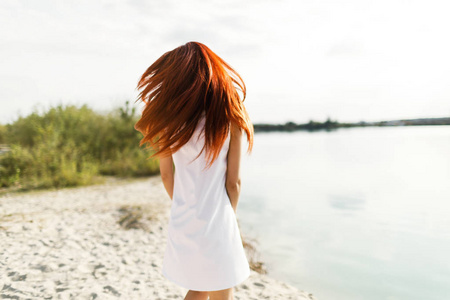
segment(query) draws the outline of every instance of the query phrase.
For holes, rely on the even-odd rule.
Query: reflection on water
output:
[[[364,208],[364,206],[365,200],[361,198],[355,198],[342,196],[330,195],[329,198],[329,202],[330,206],[337,209],[346,210],[360,210]]]
[[[424,126],[420,127],[352,128],[328,132],[256,133],[253,154],[243,156],[242,179],[243,185],[238,211],[238,217],[243,230],[257,237],[260,243],[259,248],[271,275],[313,293],[319,299],[352,300],[369,299],[417,299],[440,300],[450,293],[450,217],[450,126]]]

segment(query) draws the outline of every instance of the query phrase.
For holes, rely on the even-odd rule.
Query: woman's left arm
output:
[[[171,200],[173,200],[174,175],[174,171],[173,160],[172,156],[166,156],[168,157],[160,158],[160,170],[161,178],[163,182],[165,188]]]

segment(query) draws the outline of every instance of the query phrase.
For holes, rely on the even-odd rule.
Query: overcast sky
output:
[[[304,0],[213,1],[199,0],[168,1],[132,0],[125,1],[45,0],[34,1],[2,0],[0,6],[0,123],[15,121],[19,114],[26,115],[35,107],[45,108],[59,103],[86,104],[97,110],[107,110],[137,97],[136,85],[140,76],[150,64],[165,52],[189,41],[198,41],[204,43],[229,63],[241,74],[248,88],[248,96],[245,103],[253,122],[306,122],[312,119],[323,122],[328,116],[339,121],[381,120],[406,118],[450,116],[450,76],[449,1],[365,0],[336,1]]]

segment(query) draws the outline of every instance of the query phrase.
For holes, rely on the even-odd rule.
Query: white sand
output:
[[[128,181],[114,180],[106,184],[86,187],[0,196],[0,299],[183,299],[187,291],[167,280],[161,273],[162,260],[166,242],[167,225],[171,200],[167,195],[159,176],[145,179]],[[251,276],[241,284],[235,287],[235,299],[284,299],[315,299],[312,295],[269,277],[252,271]],[[123,229],[117,222],[121,214],[118,209],[124,205],[139,205],[144,209],[145,229]]]

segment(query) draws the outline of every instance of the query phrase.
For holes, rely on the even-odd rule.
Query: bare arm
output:
[[[168,156],[160,159],[160,170],[161,178],[163,182],[165,188],[171,200],[173,200],[174,175],[174,171],[173,160],[172,156]]]
[[[241,187],[240,169],[241,153],[242,133],[241,129],[233,124],[231,127],[230,138],[230,144],[227,156],[227,164],[226,183],[225,183],[228,196],[229,196],[231,204],[235,213],[236,213]]]

